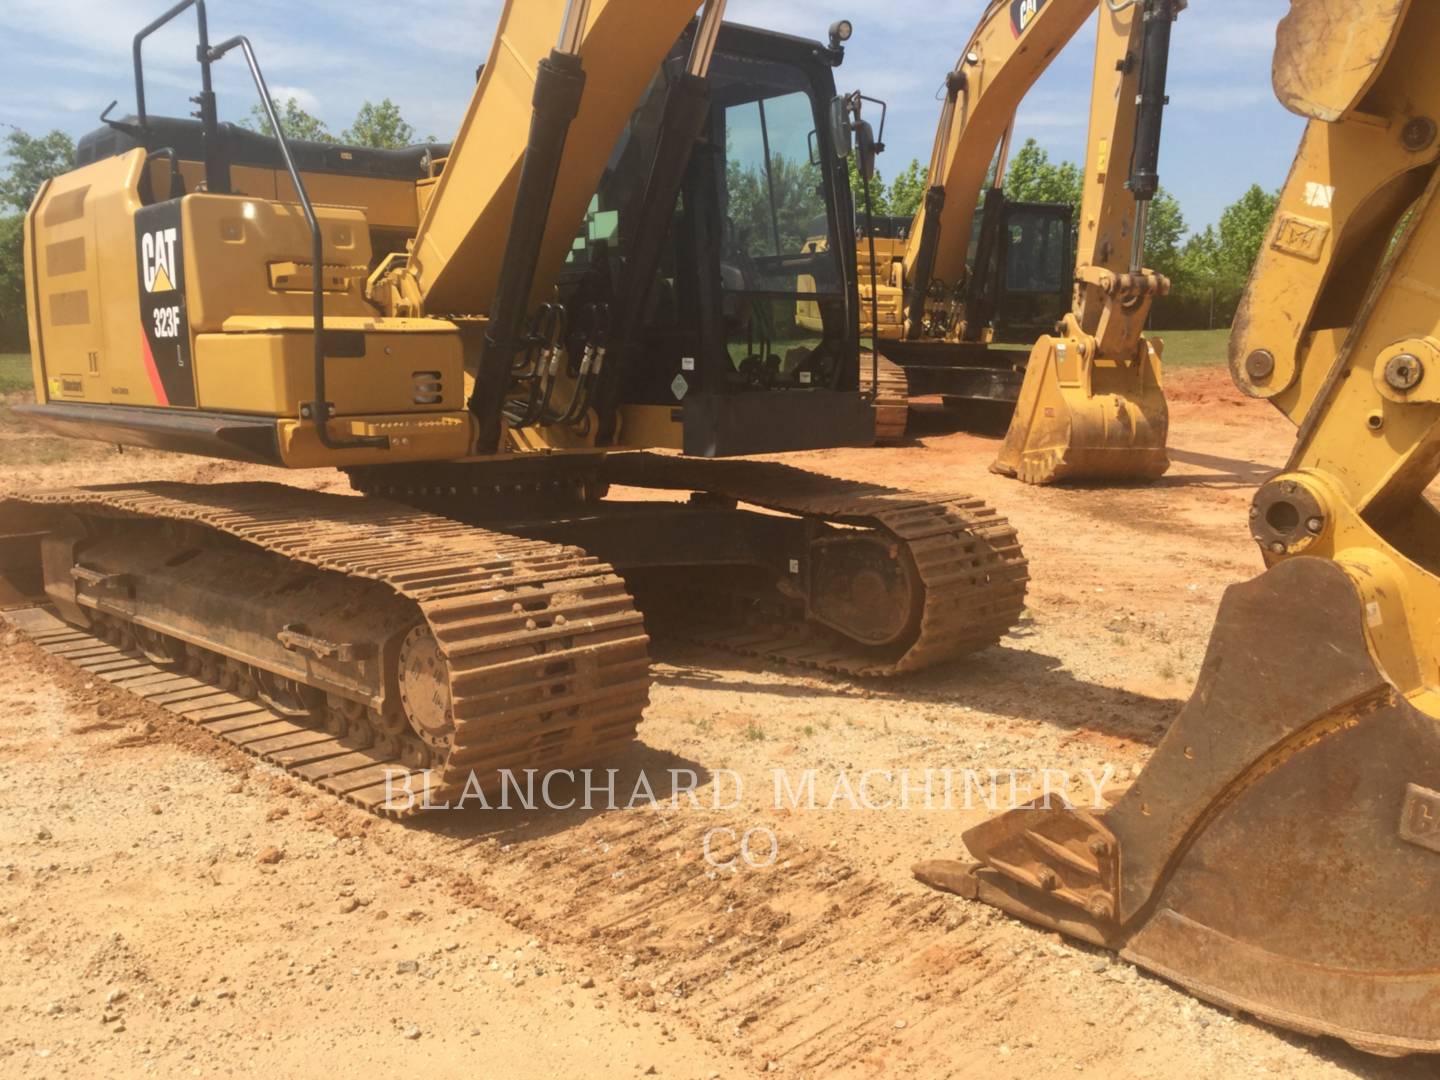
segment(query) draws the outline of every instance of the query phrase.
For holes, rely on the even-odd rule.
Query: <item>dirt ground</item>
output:
[[[365,817],[52,660],[16,633],[5,637],[0,687],[0,1075],[416,1074],[446,1076],[732,1077],[770,1070],[797,1076],[1035,1077],[1433,1076],[1431,1062],[1373,1060],[1338,1043],[1293,1036],[1200,1003],[1117,960],[916,884],[909,869],[917,859],[960,855],[959,833],[989,814],[985,807],[864,810],[832,798],[840,774],[997,768],[1137,771],[1191,687],[1223,588],[1260,570],[1244,516],[1255,483],[1283,460],[1292,432],[1266,405],[1241,400],[1218,368],[1178,372],[1171,381],[1173,469],[1159,484],[1108,490],[1026,488],[987,473],[996,440],[947,432],[934,416],[917,417],[918,437],[907,447],[813,453],[790,459],[830,474],[985,495],[1018,525],[1033,571],[1027,618],[1001,646],[947,669],[871,685],[795,673],[695,647],[659,644],[649,718],[614,782],[623,803],[644,773],[659,801],[611,812],[465,809],[406,826]],[[264,476],[338,488],[330,474],[277,477],[266,470],[89,446],[77,456],[10,427],[0,430],[0,488],[167,477],[201,481]],[[793,781],[816,769],[818,808],[775,808],[774,769]],[[701,806],[671,796],[667,770],[694,770]],[[735,839],[752,829],[751,857],[772,866],[710,865],[735,855]],[[879,805],[899,794],[881,780],[869,795]]]

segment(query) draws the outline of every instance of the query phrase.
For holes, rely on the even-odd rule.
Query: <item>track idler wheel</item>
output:
[[[398,661],[399,696],[404,716],[419,738],[436,750],[448,749],[454,734],[454,717],[447,662],[431,630],[426,625],[417,625],[407,633],[400,646]]]
[[[1440,721],[1403,697],[1371,658],[1361,597],[1344,570],[1330,562],[1303,556],[1282,562],[1255,580],[1227,590],[1194,694],[1132,787],[1110,809],[1019,809],[973,828],[963,838],[979,864],[916,867],[930,883],[986,901],[1020,917],[1120,951],[1124,958],[1211,1001],[1301,1032],[1337,1036],[1363,1050],[1388,1055],[1440,1051]]]

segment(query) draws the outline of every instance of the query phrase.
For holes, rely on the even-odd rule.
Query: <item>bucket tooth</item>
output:
[[[1045,337],[1038,342],[1028,363],[1014,415],[991,471],[1037,485],[1066,481],[1107,480],[1153,480],[1167,472],[1168,410],[1161,383],[1159,355],[1142,345],[1142,356],[1134,363],[1083,360],[1077,340]]]
[[[963,839],[979,865],[964,874],[927,875],[949,890],[976,897],[1022,918],[1119,951],[1124,958],[1204,998],[1303,1033],[1336,1036],[1372,1053],[1440,1052],[1440,764],[1440,722],[1401,695],[1371,657],[1360,595],[1344,571],[1327,561],[1302,556],[1227,591],[1194,694],[1135,783],[1111,808],[1097,811],[1021,808],[972,828]]]

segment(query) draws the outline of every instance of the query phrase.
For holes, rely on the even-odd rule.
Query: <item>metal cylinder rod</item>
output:
[[[502,420],[515,357],[528,346],[524,329],[540,257],[540,252],[572,122],[578,114],[586,81],[579,51],[568,52],[558,48],[537,64],[530,133],[520,171],[519,182],[478,368],[468,407],[480,425],[476,445],[480,453],[498,453],[503,435]],[[582,1],[576,0],[567,11],[567,23],[573,15],[583,27]]]
[[[949,152],[949,145],[960,93],[966,90],[967,79],[962,66],[965,62],[963,57],[954,70],[946,76],[941,116],[938,125],[927,176],[927,185],[938,186],[942,181]]]
[[[588,22],[590,0],[569,0],[564,15],[556,51],[573,55],[578,53]]]
[[[1130,270],[1132,274],[1138,274],[1144,269],[1146,236],[1150,204],[1150,200],[1141,200],[1136,202],[1134,225],[1130,264]]]
[[[726,6],[726,0],[706,0],[692,45],[687,65],[687,73],[698,78],[706,78],[713,56]]]

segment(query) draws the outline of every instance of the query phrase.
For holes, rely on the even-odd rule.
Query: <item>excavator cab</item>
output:
[[[829,238],[847,232],[852,214],[843,153],[829,119],[835,90],[830,66],[816,58],[813,42],[727,24],[719,32],[708,75],[710,107],[664,228],[654,279],[637,284],[627,272],[669,87],[691,46],[688,34],[659,72],[616,147],[569,259],[559,294],[571,311],[627,288],[645,291],[637,345],[622,376],[621,400],[628,411],[657,410],[681,415],[681,448],[691,455],[720,456],[839,444],[864,445],[873,439],[873,411],[860,395],[853,256]]]
[[[1069,308],[1072,288],[1073,244],[1072,210],[1068,204],[1005,201],[999,256],[994,273],[997,293],[992,320],[994,343],[1028,343],[1053,329]]]

